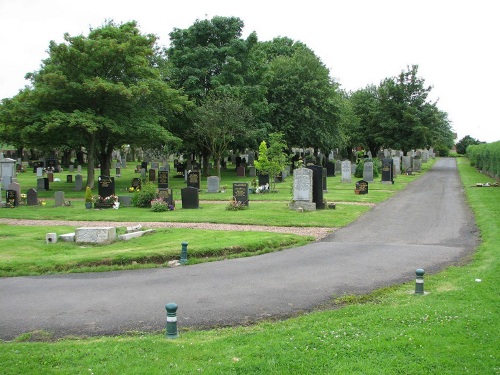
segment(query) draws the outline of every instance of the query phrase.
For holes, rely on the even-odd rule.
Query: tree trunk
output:
[[[220,167],[221,162],[221,158],[218,156],[214,156],[214,162],[215,166],[214,166],[216,170],[216,174],[219,178],[219,181],[221,181],[221,165]]]
[[[91,188],[91,190],[94,186],[94,175],[95,159],[94,154],[95,156],[96,143],[95,134],[91,134],[90,136],[89,143],[87,151],[87,186]]]
[[[203,175],[206,177],[208,177],[209,173],[208,167],[210,154],[208,152],[204,152],[202,155],[203,163]]]

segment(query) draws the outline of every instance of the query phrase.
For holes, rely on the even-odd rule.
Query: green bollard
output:
[[[180,261],[181,264],[186,264],[188,260],[187,259],[187,248],[188,244],[187,242],[183,242],[181,243],[182,247]]]
[[[424,277],[423,277],[425,272],[424,269],[417,269],[416,272],[416,279],[415,290],[415,294],[424,294]]]
[[[173,339],[179,337],[177,329],[177,316],[176,312],[178,307],[176,303],[169,303],[165,306],[167,313],[166,334],[166,338]]]

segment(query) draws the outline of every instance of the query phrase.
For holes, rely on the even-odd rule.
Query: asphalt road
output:
[[[373,209],[356,222],[335,232],[324,240],[301,247],[259,256],[174,268],[32,277],[0,278],[0,339],[10,340],[25,332],[44,330],[51,332],[57,337],[72,335],[83,336],[117,334],[135,330],[144,331],[156,331],[165,329],[166,315],[165,304],[171,302],[178,303],[178,327],[211,327],[225,325],[244,324],[272,317],[287,317],[302,311],[308,311],[336,297],[346,294],[367,293],[378,288],[415,279],[416,268],[424,268],[427,273],[434,272],[461,261],[474,251],[478,241],[473,217],[466,204],[454,159],[443,158],[427,173],[391,198]]]

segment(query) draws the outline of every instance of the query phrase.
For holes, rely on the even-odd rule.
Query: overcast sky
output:
[[[280,36],[285,36],[304,43],[311,48],[329,69],[333,78],[346,90],[356,90],[370,84],[378,85],[384,78],[397,75],[409,65],[419,65],[419,74],[432,89],[432,99],[439,99],[438,107],[448,114],[459,140],[466,135],[488,142],[500,140],[500,127],[498,111],[498,92],[500,85],[498,41],[500,36],[499,2],[495,0],[313,0],[305,1],[257,0],[249,1],[227,0],[141,0],[0,0],[0,43],[2,54],[0,61],[0,98],[11,97],[27,84],[24,75],[38,69],[42,60],[48,56],[46,52],[50,41],[62,42],[65,31],[71,35],[88,34],[90,27],[100,27],[108,18],[120,23],[137,20],[142,33],[155,33],[164,47],[169,45],[169,33],[175,28],[187,28],[197,20],[217,16],[237,16],[245,22],[244,37],[254,30],[262,42]]]

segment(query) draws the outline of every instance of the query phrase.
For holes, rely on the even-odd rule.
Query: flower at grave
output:
[[[116,195],[112,195],[105,197],[98,195],[95,199],[95,203],[106,204],[112,205],[113,204],[118,201],[118,197]]]
[[[151,200],[151,210],[154,212],[162,212],[174,210],[176,208],[172,205],[170,205],[161,198],[158,198]]]

